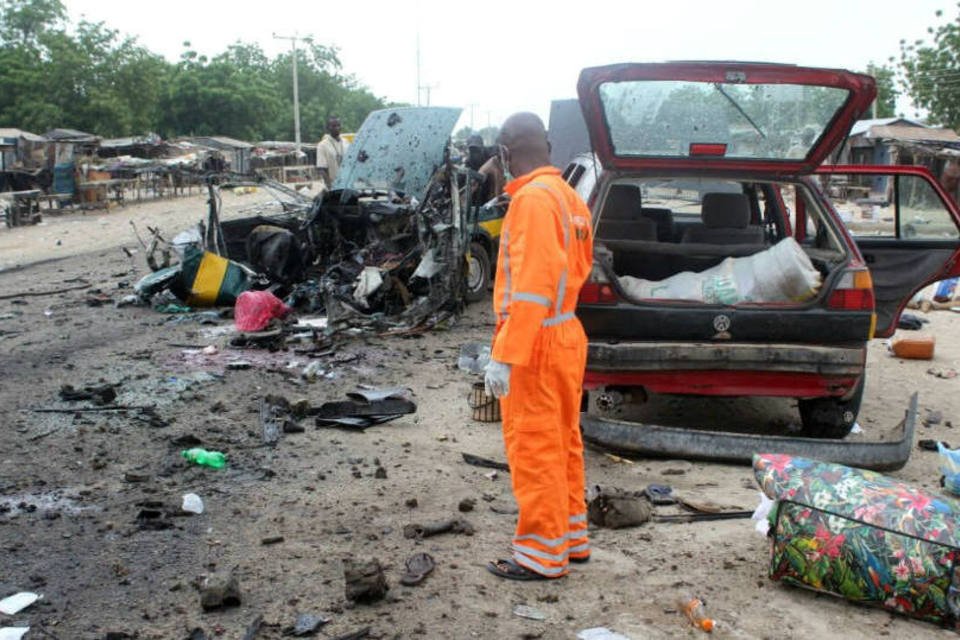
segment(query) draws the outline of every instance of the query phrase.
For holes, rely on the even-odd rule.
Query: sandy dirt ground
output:
[[[0,230],[0,543],[0,598],[22,590],[43,593],[43,600],[13,617],[0,615],[0,627],[22,623],[34,627],[26,638],[99,639],[240,638],[259,615],[264,623],[255,638],[280,638],[301,612],[330,617],[322,633],[334,638],[369,627],[371,638],[573,638],[584,628],[607,627],[634,639],[699,636],[675,610],[678,595],[701,595],[719,626],[713,636],[736,638],[935,638],[948,633],[935,626],[769,581],[769,545],[748,520],[678,524],[659,522],[625,530],[592,530],[593,560],[556,583],[504,583],[483,570],[487,560],[505,556],[514,523],[509,475],[464,464],[462,452],[504,460],[499,424],[474,422],[466,399],[474,378],[456,368],[461,344],[489,337],[493,319],[485,303],[471,306],[455,326],[416,337],[356,340],[319,359],[325,375],[309,383],[298,374],[311,359],[292,350],[273,352],[229,349],[229,319],[214,326],[137,307],[91,306],[91,297],[119,300],[146,271],[142,251],[130,258],[119,248],[139,249],[128,223],[160,225],[168,236],[200,219],[205,209],[203,195],[84,214],[76,212],[48,218],[44,226]],[[933,362],[897,360],[878,339],[871,346],[860,439],[892,439],[912,392],[920,392],[920,418],[941,412],[940,424],[918,427],[916,438],[937,438],[960,446],[960,433],[952,426],[960,408],[960,379],[938,379],[927,370],[960,368],[960,316],[946,311],[927,313],[938,348]],[[271,393],[316,404],[340,398],[359,384],[409,387],[419,408],[415,414],[362,432],[322,428],[304,420],[305,432],[285,434],[275,447],[263,446],[258,423],[259,398]],[[589,484],[638,490],[650,483],[668,483],[681,495],[733,509],[753,509],[758,491],[749,467],[674,460],[617,461],[592,448],[585,456]],[[155,411],[39,413],[36,409],[75,407],[57,397],[62,385],[117,384],[118,404],[156,406]],[[347,558],[380,560],[390,585],[386,598],[372,605],[351,605],[344,596],[343,560]],[[198,587],[207,575],[232,571],[240,579],[241,605],[204,614]],[[404,525],[464,516],[477,529],[473,536],[445,534],[418,541],[403,537]],[[931,489],[938,487],[937,455],[914,448],[908,465],[892,475]],[[191,466],[178,456],[188,437],[229,456],[223,471]],[[416,552],[429,552],[438,565],[419,587],[399,584],[405,560]],[[163,517],[158,525],[137,519],[144,509],[175,513],[187,491],[203,497],[203,515]],[[714,412],[736,426],[757,419],[757,411],[723,402]],[[228,216],[260,201],[261,195],[224,196]],[[515,615],[517,604],[534,608],[542,621]],[[780,407],[785,426],[797,419],[794,405]],[[241,359],[253,364],[248,370],[229,370],[227,363]],[[218,354],[204,357],[195,348],[217,345]],[[12,295],[75,288],[54,295]],[[462,514],[457,507],[472,498],[474,509]]]

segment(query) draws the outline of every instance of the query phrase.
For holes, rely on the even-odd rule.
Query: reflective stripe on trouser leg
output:
[[[585,497],[585,478],[582,437],[579,426],[580,420],[580,403],[583,379],[583,373],[586,362],[586,337],[572,356],[580,363],[577,369],[579,375],[566,377],[564,381],[568,385],[563,394],[562,417],[566,431],[566,440],[568,504],[569,519],[568,548],[569,557],[582,559],[590,556],[590,550],[587,532],[588,527]],[[568,323],[570,333],[582,333],[582,327],[578,321]]]
[[[515,562],[542,575],[557,577],[567,573],[568,502],[566,444],[568,439],[560,415],[560,392],[565,385],[558,380],[564,372],[550,365],[549,349],[538,339],[529,366],[514,366],[511,372],[510,393],[502,399],[503,430],[514,495],[520,510],[512,549]]]

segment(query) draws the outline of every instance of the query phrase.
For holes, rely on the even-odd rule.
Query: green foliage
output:
[[[877,85],[877,95],[874,106],[874,111],[872,117],[879,118],[895,117],[896,113],[896,102],[898,95],[895,78],[896,73],[894,69],[886,64],[878,65],[872,62],[867,65],[866,73],[874,77]]]
[[[68,25],[65,7],[59,0],[0,0],[0,126],[13,126],[40,133],[55,127],[75,128],[109,137],[142,134],[153,130],[168,138],[180,135],[225,135],[247,140],[278,139],[293,140],[292,57],[289,53],[270,59],[258,45],[238,42],[209,59],[194,52],[186,42],[180,59],[174,64],[103,24],[84,21]],[[353,77],[342,72],[336,49],[307,41],[297,54],[302,140],[308,144],[320,139],[328,114],[340,115],[345,132],[357,129],[370,111],[387,106]]]
[[[901,39],[900,46],[900,67],[908,93],[915,103],[929,112],[931,120],[954,129],[960,127],[960,15],[953,20],[927,30],[932,36],[932,42],[917,40],[911,43]],[[935,14],[938,19],[944,15],[939,9]]]

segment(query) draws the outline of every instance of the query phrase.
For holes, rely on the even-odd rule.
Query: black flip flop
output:
[[[435,562],[433,557],[426,553],[417,553],[409,558],[405,564],[406,570],[400,579],[401,584],[408,586],[414,586],[419,584],[424,581],[429,574],[435,569]]]
[[[549,580],[547,576],[541,575],[518,564],[512,559],[499,559],[486,565],[487,570],[499,577],[512,580],[524,581]]]
[[[569,557],[568,560],[570,563],[581,564],[585,564],[590,562],[590,555],[582,557]]]

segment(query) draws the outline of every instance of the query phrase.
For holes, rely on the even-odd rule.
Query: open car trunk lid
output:
[[[798,175],[812,172],[845,137],[854,122],[866,111],[877,93],[874,78],[842,70],[808,68],[776,64],[726,62],[675,62],[667,63],[624,64],[587,68],[580,73],[578,94],[593,147],[605,168],[617,170],[678,170],[730,172],[740,171]]]

